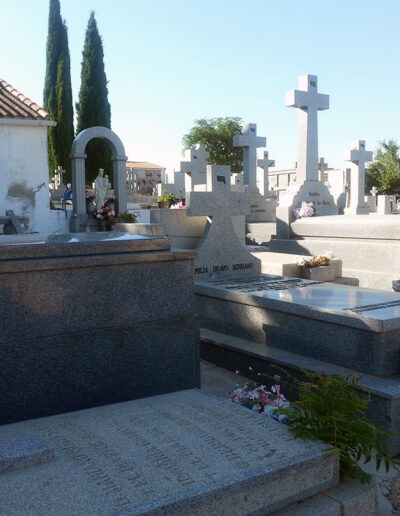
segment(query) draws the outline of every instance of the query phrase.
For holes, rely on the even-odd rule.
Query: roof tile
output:
[[[17,90],[11,85],[4,80],[0,78],[0,118],[12,118],[32,120],[47,120],[52,118],[50,114],[31,100]]]

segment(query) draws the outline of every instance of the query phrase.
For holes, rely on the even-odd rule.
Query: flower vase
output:
[[[307,267],[303,268],[301,272],[301,278],[317,281],[321,281],[325,282],[334,280],[335,276],[335,271],[333,265],[327,265],[329,266]]]

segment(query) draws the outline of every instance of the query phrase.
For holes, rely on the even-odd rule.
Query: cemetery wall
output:
[[[56,231],[60,225],[59,221],[49,216],[50,212],[49,201],[47,147],[47,128],[50,122],[0,119],[0,196],[1,214],[5,214],[5,209],[12,209],[17,216],[29,216],[29,231],[37,231],[43,233]]]

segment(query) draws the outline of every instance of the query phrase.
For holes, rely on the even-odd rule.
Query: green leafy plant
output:
[[[357,478],[364,483],[370,481],[370,476],[362,470],[358,463],[362,458],[366,464],[375,455],[377,471],[383,462],[387,472],[391,465],[400,465],[390,455],[391,446],[387,437],[399,438],[395,433],[376,427],[366,418],[366,412],[370,402],[370,393],[364,386],[358,384],[359,378],[354,375],[345,376],[337,375],[327,375],[321,372],[313,373],[302,371],[307,380],[301,381],[293,377],[297,384],[298,394],[298,401],[291,402],[289,408],[278,408],[276,412],[287,416],[290,430],[295,438],[319,440],[329,445],[327,451],[334,453],[339,452],[341,479],[348,478]]]
[[[117,221],[120,223],[136,223],[137,219],[136,215],[126,212],[124,213],[120,213],[118,216]]]
[[[162,193],[158,198],[158,201],[161,202],[166,202],[170,204],[171,205],[175,205],[177,201],[178,203],[178,198],[173,195],[175,194],[170,193],[169,194],[165,188]]]

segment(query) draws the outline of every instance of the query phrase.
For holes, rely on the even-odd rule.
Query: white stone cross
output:
[[[182,161],[180,164],[180,171],[185,173],[185,191],[188,192],[193,191],[194,185],[203,184],[206,182],[206,171],[208,162],[209,154],[205,149],[205,145],[197,145],[195,149],[189,149],[189,161]]]
[[[371,190],[370,189],[370,194],[371,192],[372,196],[376,196],[378,193],[378,189],[375,187],[377,186],[373,186]]]
[[[317,111],[329,109],[329,95],[322,94],[318,93],[318,80],[317,76],[307,74],[299,77],[299,90],[293,90],[286,93],[286,107],[299,107],[299,130],[298,153],[297,184],[301,184],[306,181],[318,181],[318,122]]]
[[[261,270],[260,262],[247,251],[234,229],[232,216],[237,215],[244,216],[251,213],[250,200],[250,193],[246,191],[231,191],[231,172],[229,166],[209,165],[207,169],[207,192],[189,192],[186,197],[188,216],[208,216],[208,222],[202,239],[196,249],[197,255],[195,262],[195,277],[218,275],[238,275],[259,274]]]
[[[249,186],[250,191],[257,191],[257,147],[266,147],[266,138],[257,136],[257,125],[254,123],[246,123],[243,127],[243,131],[241,135],[233,135],[233,145],[237,147],[243,147],[243,180],[244,184]]]
[[[58,190],[61,185],[63,184],[62,180],[62,176],[65,172],[66,174],[66,170],[62,169],[62,166],[58,166],[56,170],[55,169],[54,184],[54,189]]]
[[[260,193],[263,197],[267,196],[269,192],[269,186],[268,173],[269,167],[275,167],[275,160],[268,160],[268,151],[264,151],[264,155],[263,159],[258,159],[257,162],[258,167],[262,168],[262,173],[258,175],[257,185]]]
[[[351,150],[345,154],[344,160],[352,163],[351,170],[351,190],[349,212],[347,213],[362,214],[366,212],[365,208],[366,204],[364,200],[365,190],[365,163],[373,161],[373,153],[370,151],[366,151],[366,145],[364,140],[357,140],[353,142]]]

